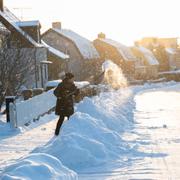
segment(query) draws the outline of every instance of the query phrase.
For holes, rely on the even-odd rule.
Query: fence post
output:
[[[17,119],[16,106],[14,103],[10,103],[9,106],[9,111],[10,121],[11,127],[16,128],[17,128]]]
[[[10,114],[9,107],[10,103],[14,103],[15,97],[16,96],[7,96],[5,97],[6,107],[6,121],[9,122],[10,122]]]

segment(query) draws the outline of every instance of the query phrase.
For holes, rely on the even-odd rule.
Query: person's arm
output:
[[[80,90],[74,85],[73,84],[72,92],[74,92],[73,95],[78,96],[80,92]]]
[[[54,93],[54,94],[57,98],[62,96],[62,91],[63,87],[62,89],[62,83],[59,83],[57,87],[55,89],[53,93]]]

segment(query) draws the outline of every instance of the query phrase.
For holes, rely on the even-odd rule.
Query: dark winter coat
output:
[[[73,95],[78,95],[79,93],[79,88],[78,90],[74,83],[68,82],[65,78],[57,87],[54,91],[54,94],[57,98],[55,113],[56,115],[65,116],[70,116],[74,113],[73,100]]]

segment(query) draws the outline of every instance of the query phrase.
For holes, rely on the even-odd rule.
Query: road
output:
[[[109,163],[109,165],[105,167],[99,167],[95,169],[89,169],[88,172],[79,175],[79,180],[148,180],[180,180],[180,92],[170,91],[159,91],[145,92],[140,94],[135,97],[136,106],[136,110],[134,112],[134,116],[135,124],[134,129],[129,132],[124,133],[123,138],[128,143],[137,147],[137,151],[135,151],[128,155],[122,155],[128,162],[123,166],[117,162],[119,161]],[[109,171],[107,172],[107,168]]]

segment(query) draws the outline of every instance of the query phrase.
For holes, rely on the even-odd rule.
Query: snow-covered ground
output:
[[[150,84],[146,84],[142,86],[127,87],[117,91],[105,92],[93,98],[86,98],[76,106],[76,112],[69,120],[65,122],[58,137],[53,137],[54,130],[57,118],[54,114],[47,115],[38,123],[34,123],[27,128],[19,129],[15,131],[10,129],[6,124],[0,121],[0,167],[3,168],[13,162],[14,165],[5,168],[1,175],[1,179],[83,179],[92,179],[96,180],[107,179],[173,179],[180,179],[180,144],[180,140],[179,136],[180,128],[178,117],[180,117],[180,83],[170,82],[168,83]],[[42,125],[38,124],[42,121],[47,122]],[[23,158],[16,160],[21,157]]]

